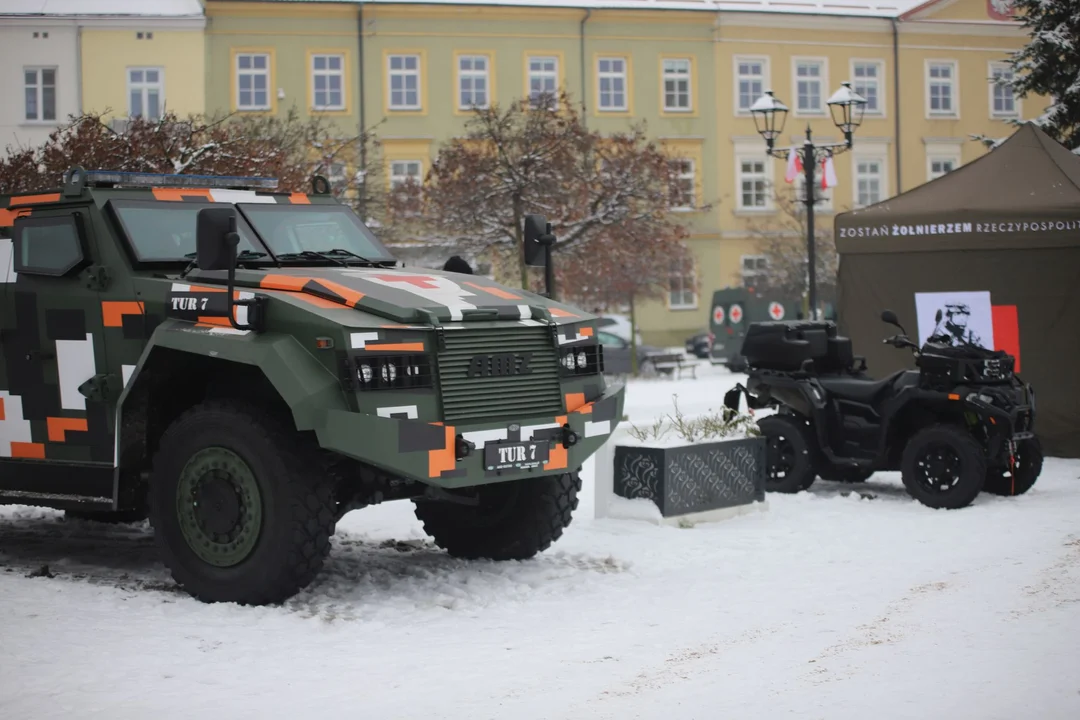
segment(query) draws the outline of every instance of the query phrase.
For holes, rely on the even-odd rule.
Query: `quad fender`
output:
[[[176,320],[167,320],[156,328],[124,386],[117,403],[117,428],[122,427],[121,420],[127,400],[135,394],[144,380],[143,371],[162,350],[171,350],[224,362],[234,363],[258,368],[290,410],[297,430],[319,430],[324,426],[331,411],[349,409],[340,380],[322,364],[291,335],[272,333],[235,334],[196,327],[189,323]]]

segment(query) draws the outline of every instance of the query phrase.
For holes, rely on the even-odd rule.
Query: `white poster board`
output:
[[[954,345],[964,342],[976,344],[990,350],[994,349],[993,322],[990,291],[915,293],[918,324],[918,341],[921,346],[935,332],[950,336]],[[941,321],[936,321],[936,313],[940,310],[942,314]]]

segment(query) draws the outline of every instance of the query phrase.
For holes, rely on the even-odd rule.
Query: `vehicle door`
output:
[[[111,414],[104,400],[94,398],[93,387],[107,360],[102,328],[112,320],[88,272],[94,264],[94,243],[88,209],[46,208],[15,220],[11,240],[11,268],[5,286],[5,312],[3,334],[4,389],[0,392],[3,431],[0,454],[11,461],[6,482],[31,492],[111,498],[114,449]]]

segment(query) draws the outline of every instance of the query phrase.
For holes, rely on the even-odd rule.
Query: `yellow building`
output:
[[[759,235],[781,221],[773,196],[796,191],[783,182],[784,163],[768,156],[747,107],[769,88],[792,109],[779,145],[801,143],[808,124],[817,140],[841,141],[824,102],[846,80],[871,101],[852,150],[835,158],[837,185],[826,192],[816,211],[820,222],[831,226],[833,213],[889,197],[976,158],[986,150],[971,135],[1009,135],[1009,119],[1038,116],[1046,103],[1029,98],[1022,103],[991,83],[991,77],[1009,70],[1004,60],[1025,42],[1021,26],[996,14],[997,0],[789,0],[621,0],[504,0],[319,2],[208,0],[206,109],[283,114],[293,105],[308,115],[328,114],[345,128],[379,126],[390,183],[425,174],[442,141],[461,134],[471,104],[506,103],[539,90],[564,90],[585,102],[589,126],[608,133],[645,119],[651,134],[683,159],[684,179],[713,210],[682,214],[692,233],[693,265],[674,269],[667,299],[643,303],[637,314],[647,342],[679,345],[686,336],[707,326],[712,291],[752,279],[761,268]]]
[[[165,4],[146,2],[145,14],[101,18],[83,27],[79,41],[79,56],[81,67],[81,105],[84,112],[99,112],[119,122],[134,116],[156,119],[168,110],[182,116],[204,113],[206,69],[205,31],[206,21],[201,4],[196,0],[167,0]],[[169,13],[155,14],[167,8]]]

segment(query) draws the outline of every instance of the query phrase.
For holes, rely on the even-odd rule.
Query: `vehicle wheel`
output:
[[[765,483],[767,492],[796,493],[809,488],[815,480],[815,473],[809,427],[805,424],[786,416],[772,415],[759,421],[758,426],[767,443],[766,479]]]
[[[192,595],[205,602],[232,602],[255,605],[282,602],[309,584],[319,572],[328,553],[335,525],[333,485],[328,473],[320,471],[313,444],[289,425],[255,406],[236,401],[208,401],[185,412],[163,433],[154,462],[150,488],[150,516],[158,547],[176,582]]]
[[[470,559],[525,560],[545,550],[561,536],[578,504],[577,495],[581,488],[581,481],[577,472],[491,484],[471,489],[464,497],[479,502],[469,505],[445,501],[415,500],[415,513],[429,536],[452,556]]]
[[[1000,468],[992,469],[988,474],[983,490],[996,495],[1011,496],[1024,494],[1033,486],[1041,473],[1043,462],[1043,452],[1038,438],[1030,438],[1020,441],[1017,445],[1015,472],[1011,472],[1008,468]]]
[[[122,524],[139,523],[147,519],[149,513],[144,509],[137,509],[133,510],[101,511],[65,510],[65,518],[75,520],[88,521],[107,524]]]
[[[933,508],[958,509],[969,505],[983,488],[987,473],[987,462],[983,448],[967,431],[957,426],[940,424],[928,427],[916,433],[907,443],[901,459],[902,480],[909,494],[923,504]]]
[[[874,474],[873,471],[860,468],[846,467],[838,467],[828,463],[823,462],[817,471],[817,476],[824,480],[829,481],[845,483],[861,483],[866,481]]]

